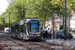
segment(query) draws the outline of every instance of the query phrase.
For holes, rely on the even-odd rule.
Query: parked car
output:
[[[6,31],[6,34],[9,34],[9,31]]]
[[[64,31],[63,30],[59,30],[58,32],[57,30],[56,37],[57,38],[65,39],[64,38]],[[73,36],[70,32],[66,31],[67,33],[67,39],[70,39],[68,38],[72,39],[73,37]]]
[[[72,30],[69,30],[69,32],[72,32]]]
[[[75,32],[75,30],[72,30],[72,32]]]
[[[61,38],[61,34],[63,30],[58,30],[56,33],[56,38]]]
[[[4,33],[4,31],[1,32]]]

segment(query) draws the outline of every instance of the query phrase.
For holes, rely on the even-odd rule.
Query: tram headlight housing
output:
[[[39,36],[39,34],[36,35]]]
[[[30,35],[33,36],[33,34]]]

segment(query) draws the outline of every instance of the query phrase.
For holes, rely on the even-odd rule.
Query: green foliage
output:
[[[67,12],[66,10],[67,14],[67,16],[66,14],[67,18],[69,13],[71,17],[71,11],[68,11],[72,9],[74,10],[75,8],[75,1],[73,0],[66,0],[66,4]],[[64,10],[64,0],[53,0],[51,1],[52,5],[59,6],[60,10],[62,13],[60,14],[64,15],[62,14]]]
[[[70,50],[74,50],[72,47]]]
[[[60,29],[64,29],[62,24],[60,27]],[[68,27],[65,28],[68,29]]]
[[[75,32],[70,32],[73,34],[75,34]]]
[[[4,12],[4,13],[0,15],[0,19],[4,19],[2,20],[0,20],[0,24],[4,24],[2,25],[7,24],[9,24],[9,15],[10,17],[10,24],[12,24],[12,23],[20,20],[26,18],[28,18],[33,17],[31,18],[35,17],[33,18],[39,18],[41,22],[45,21],[45,19],[47,19],[49,16],[52,20],[53,14],[58,14],[59,16],[63,16],[64,4],[64,0],[58,0],[60,1],[56,0],[10,0],[10,3],[9,4],[7,10],[6,8],[6,12]],[[75,9],[74,10],[75,6],[75,5],[73,0],[67,0],[67,4],[66,2],[67,6],[67,10],[68,8],[67,13],[67,17],[68,15],[68,14],[69,10],[73,9],[74,11]],[[72,12],[69,13],[70,15],[71,13]],[[7,0],[8,1],[9,3],[9,0]],[[58,5],[58,3],[59,3],[59,4]],[[47,18],[45,18],[45,17],[46,17]]]
[[[60,6],[60,9],[65,9],[64,8],[64,0],[52,0],[52,2],[50,2],[54,5],[56,5]],[[73,0],[66,0],[66,3],[67,9],[71,10],[71,9],[75,8],[75,1]],[[58,3],[59,3],[59,4],[58,5]],[[63,10],[61,10],[61,11],[62,11]]]
[[[62,26],[61,24],[60,29],[63,29],[63,25]]]

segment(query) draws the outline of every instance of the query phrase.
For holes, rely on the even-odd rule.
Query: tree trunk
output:
[[[44,18],[44,28],[45,28],[46,16]]]
[[[70,11],[68,11],[68,13],[69,25],[68,30],[70,30]]]
[[[68,14],[69,20],[69,26],[68,30],[70,30],[70,16]]]
[[[52,17],[52,35],[54,31],[54,17]]]

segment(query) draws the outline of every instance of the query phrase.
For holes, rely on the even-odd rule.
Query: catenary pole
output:
[[[66,0],[64,0],[64,19],[65,17],[64,22],[65,20],[64,29],[64,40],[67,40],[67,36],[66,27]]]

